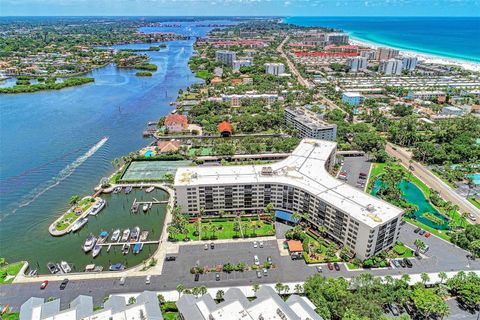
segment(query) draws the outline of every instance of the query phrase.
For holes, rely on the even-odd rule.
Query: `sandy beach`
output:
[[[467,70],[476,72],[480,72],[480,63],[471,62],[457,59],[437,56],[428,54],[420,53],[413,51],[401,49],[399,48],[401,56],[410,57],[417,57],[419,61],[425,63],[429,63],[445,65],[452,65],[462,67]],[[379,47],[390,47],[385,45],[381,45],[374,43],[362,40],[350,38],[350,43],[355,45],[369,47],[375,49]]]

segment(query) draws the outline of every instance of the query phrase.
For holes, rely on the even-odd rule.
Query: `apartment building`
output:
[[[347,65],[348,65],[350,69],[348,70],[351,72],[356,72],[361,71],[367,69],[368,63],[368,62],[367,58],[363,57],[352,57],[347,59]]]
[[[292,126],[297,132],[297,136],[301,138],[312,138],[324,140],[335,141],[336,137],[337,128],[336,124],[330,124],[322,120],[318,114],[303,107],[299,107],[297,108],[286,108],[284,113],[285,123],[288,126]]]
[[[397,59],[390,59],[386,60],[381,60],[379,65],[379,69],[378,71],[386,75],[401,75],[402,71],[402,61]]]
[[[340,33],[330,33],[332,34],[327,34],[326,39],[327,37],[327,43],[330,44],[348,44],[349,42],[349,38],[348,34]]]
[[[232,61],[232,69],[235,71],[239,71],[241,67],[248,66],[252,66],[253,64],[253,57],[242,57],[240,58]]]
[[[399,50],[391,48],[385,47],[380,47],[377,49],[376,56],[376,60],[380,61],[381,60],[386,60],[390,59],[395,58],[399,55]]]
[[[177,170],[174,183],[177,205],[187,214],[196,215],[201,211],[205,214],[217,214],[221,209],[228,213],[255,212],[263,210],[267,204],[272,203],[275,209],[284,211],[305,213],[312,228],[317,228],[322,225],[326,227],[328,237],[340,244],[347,246],[358,258],[364,259],[393,246],[398,237],[401,217],[403,213],[401,209],[334,178],[330,173],[335,161],[336,143],[328,141],[312,139],[303,139],[289,157],[281,161],[266,165],[203,167],[182,167]]]
[[[265,72],[268,74],[276,75],[277,76],[281,74],[285,73],[285,67],[283,63],[266,63],[264,64],[265,68]]]
[[[219,61],[227,65],[232,66],[233,66],[233,61],[236,60],[236,52],[232,51],[224,50],[218,50],[220,51],[216,51],[215,54],[216,61]]]
[[[403,57],[402,60],[402,68],[403,70],[414,71],[416,67],[418,62],[418,58],[414,57]]]

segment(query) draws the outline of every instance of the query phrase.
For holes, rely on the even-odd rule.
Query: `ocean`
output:
[[[420,53],[480,63],[480,17],[288,17],[284,22],[302,26],[321,26],[341,29],[350,34],[352,38]]]

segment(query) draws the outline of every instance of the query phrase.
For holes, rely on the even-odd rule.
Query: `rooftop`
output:
[[[289,157],[281,161],[273,163],[268,166],[261,165],[203,167],[178,167],[175,178],[175,186],[230,185],[259,183],[272,184],[278,183],[293,186],[306,191],[360,221],[372,227],[385,223],[401,214],[403,210],[332,177],[325,168],[325,164],[331,154],[336,148],[336,143],[328,141],[311,139],[303,139]]]

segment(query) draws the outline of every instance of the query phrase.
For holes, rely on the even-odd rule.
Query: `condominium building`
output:
[[[381,47],[377,48],[376,56],[376,60],[385,60],[395,58],[399,55],[399,50],[391,48],[385,47]]]
[[[347,59],[347,64],[350,68],[349,71],[352,72],[356,72],[361,71],[367,69],[368,63],[367,58],[363,57],[352,57]]]
[[[418,62],[418,58],[416,57],[403,57],[402,60],[402,69],[405,70],[411,71],[415,70],[416,67]]]
[[[322,120],[318,114],[303,107],[296,108],[286,108],[284,115],[286,126],[292,126],[297,132],[297,136],[301,138],[312,138],[324,140],[335,141],[336,137],[337,128],[336,124],[330,124]]]
[[[327,34],[327,40],[328,44],[348,44],[349,42],[349,38],[348,34],[340,33],[330,33],[332,34]]]
[[[255,300],[249,301],[242,291],[237,288],[231,288],[226,291],[224,295],[224,301],[217,304],[210,294],[203,295],[202,297],[198,298],[191,294],[183,294],[176,303],[181,319],[186,320],[244,319],[245,320],[270,319],[297,320],[320,320],[324,319],[315,312],[313,303],[307,298],[296,295],[291,295],[285,302],[270,286],[261,286],[255,294]]]
[[[359,51],[360,56],[366,58],[368,59],[366,60],[374,60],[376,55],[376,51],[371,49],[363,49]]]
[[[236,60],[236,52],[232,51],[224,50],[220,50],[215,52],[216,61],[219,61],[229,66],[233,66],[233,61]]]
[[[265,72],[268,74],[277,75],[285,73],[285,67],[283,63],[266,63],[264,64],[265,68]]]
[[[343,92],[342,95],[342,101],[345,102],[350,105],[358,105],[364,100],[364,96],[362,95],[358,92]]]
[[[281,98],[283,99],[283,97],[281,97],[277,94],[246,94],[238,95],[232,94],[234,95],[222,95],[221,97],[221,101],[225,103],[228,102],[234,107],[242,105],[241,104],[241,100],[255,100],[260,99],[265,101],[265,103],[269,105],[273,103]]]
[[[245,58],[238,59],[233,61],[232,68],[235,71],[239,71],[241,67],[248,66],[252,66],[253,64],[253,58],[251,57],[243,57]]]
[[[379,69],[378,71],[386,75],[401,75],[402,71],[402,61],[397,59],[390,59],[386,60],[381,60],[379,65]]]
[[[347,247],[359,258],[364,259],[393,246],[398,237],[402,210],[384,201],[336,179],[329,173],[332,169],[335,161],[336,143],[328,141],[312,139],[303,139],[289,157],[281,161],[266,165],[199,167],[182,167],[177,170],[174,183],[176,202],[183,212],[191,215],[206,214],[216,214],[222,210],[227,213],[256,212],[264,210],[265,206],[272,202],[275,209],[290,212],[305,213],[307,223],[314,229],[325,225],[327,237]]]

